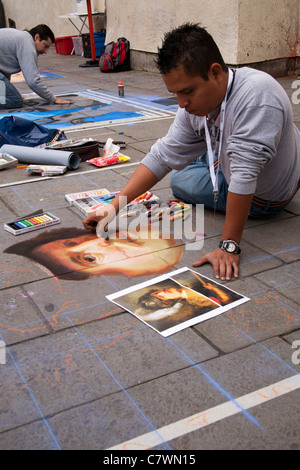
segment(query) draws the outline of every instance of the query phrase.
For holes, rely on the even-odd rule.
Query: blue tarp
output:
[[[5,144],[17,145],[34,147],[44,143],[50,142],[57,133],[59,129],[52,129],[46,128],[32,121],[17,117],[18,116],[6,116],[0,120],[0,147]]]

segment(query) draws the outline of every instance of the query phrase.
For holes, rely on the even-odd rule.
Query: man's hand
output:
[[[75,102],[70,100],[65,100],[61,98],[57,97],[54,102],[54,104],[71,104]]]
[[[86,229],[96,232],[98,237],[102,237],[107,225],[116,217],[117,213],[131,201],[148,190],[160,180],[154,175],[154,173],[141,163],[138,166],[134,173],[119,194],[107,205],[98,209],[83,220],[83,224]]]
[[[235,240],[238,244],[242,237],[244,226],[248,216],[252,198],[251,194],[247,195],[239,194],[228,191],[225,222],[223,229],[221,240]],[[229,280],[233,277],[237,279],[239,271],[239,255],[226,252],[219,248],[208,253],[192,265],[198,267],[206,263],[210,263],[213,268],[214,276],[218,279],[225,280]]]
[[[110,203],[103,207],[88,215],[82,222],[85,228],[90,231],[96,232],[98,237],[101,238],[106,230],[106,226],[116,217],[116,211],[113,205]]]
[[[226,280],[231,280],[232,275],[237,279],[239,270],[238,267],[239,261],[239,257],[237,254],[233,254],[225,252],[219,248],[207,254],[200,259],[196,262],[191,265],[194,267],[198,267],[206,263],[212,264],[214,275],[217,279]]]

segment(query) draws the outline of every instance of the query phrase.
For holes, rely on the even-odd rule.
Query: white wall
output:
[[[107,34],[110,40],[120,36],[124,36],[130,39],[131,48],[140,51],[156,52],[164,33],[174,27],[187,21],[199,22],[208,29],[218,44],[226,62],[230,64],[241,64],[290,57],[300,56],[299,30],[300,14],[300,0],[150,0],[107,0]]]
[[[256,62],[286,57],[300,57],[300,0],[243,0],[239,2],[239,39],[238,46],[237,63],[241,63]]]
[[[129,38],[131,49],[142,51],[157,53],[157,46],[161,44],[164,33],[176,26],[188,21],[193,22],[199,22],[208,29],[220,46],[221,51],[226,55],[228,61],[233,63],[237,55],[238,23],[238,9],[236,0],[141,0],[107,0],[107,36],[108,40],[123,36]]]
[[[76,0],[2,0],[6,18],[12,18],[16,23],[17,29],[30,29],[38,24],[43,23],[47,24],[53,31],[56,37],[60,37],[74,35],[78,34],[77,30],[67,18],[60,18],[60,16],[80,11],[82,8],[78,8]],[[105,0],[91,0],[92,11],[104,11]],[[81,26],[79,18],[73,20],[76,25]],[[82,1],[84,11],[87,12],[86,4],[86,0]],[[98,29],[95,23],[95,30],[100,30],[103,25],[101,23]],[[88,28],[84,27],[83,33],[88,32]]]

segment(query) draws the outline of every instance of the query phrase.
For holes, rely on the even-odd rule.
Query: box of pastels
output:
[[[47,227],[54,224],[60,223],[60,219],[52,214],[48,212],[39,211],[24,217],[22,217],[11,222],[4,224],[4,229],[14,235],[19,235],[31,231]]]

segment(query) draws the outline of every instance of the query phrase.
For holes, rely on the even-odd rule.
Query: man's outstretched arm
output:
[[[253,195],[244,195],[228,192],[225,221],[222,234],[221,240],[233,240],[238,244],[240,243],[243,231],[249,212]],[[232,276],[238,277],[239,269],[239,255],[228,253],[219,248],[207,254],[194,263],[193,264],[194,267],[198,267],[206,263],[210,263],[212,264],[215,277],[224,280],[230,280]]]

